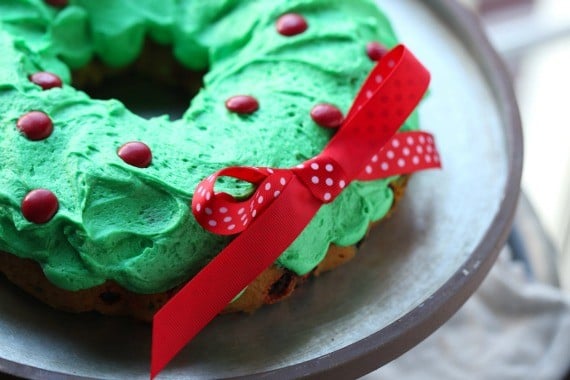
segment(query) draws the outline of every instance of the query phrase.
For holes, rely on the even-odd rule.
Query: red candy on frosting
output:
[[[46,223],[53,218],[59,207],[59,203],[57,198],[50,190],[44,189],[36,189],[31,191],[26,195],[21,204],[21,210],[24,217],[31,222],[38,224]]]
[[[367,54],[369,58],[373,61],[378,61],[387,54],[388,50],[386,47],[377,42],[371,42],[367,44],[366,49]]]
[[[259,106],[257,99],[251,96],[247,95],[236,95],[226,100],[225,104],[227,109],[232,112],[240,114],[250,114],[258,110]]]
[[[54,7],[64,7],[68,5],[68,0],[44,0],[45,3]]]
[[[17,128],[23,133],[26,138],[33,141],[42,140],[50,136],[53,130],[53,125],[52,121],[49,116],[42,112],[38,111],[32,111],[22,116],[21,116],[17,122]]]
[[[310,115],[313,120],[319,125],[328,128],[336,128],[340,127],[344,119],[342,112],[335,106],[327,103],[323,103],[317,105],[311,110]]]
[[[277,20],[276,24],[276,28],[279,34],[286,36],[293,36],[302,33],[308,29],[308,25],[304,17],[298,14],[294,13],[288,13],[283,15]]]
[[[59,76],[49,72],[38,72],[29,76],[29,80],[33,83],[40,86],[44,90],[48,90],[53,88],[62,87],[62,81]]]
[[[133,141],[125,144],[119,148],[117,153],[122,160],[126,163],[133,166],[141,168],[145,168],[149,166],[152,160],[152,153],[149,147],[145,144],[137,141]]]

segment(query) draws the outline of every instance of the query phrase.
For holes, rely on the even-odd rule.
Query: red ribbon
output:
[[[304,229],[322,205],[331,202],[354,180],[371,180],[409,173],[424,169],[441,167],[432,136],[424,132],[412,132],[396,133],[419,102],[426,90],[429,82],[429,73],[405,47],[400,45],[388,53],[375,67],[362,87],[342,126],[319,155],[292,169],[233,167],[222,169],[199,183],[192,201],[192,210],[197,220],[205,229],[218,234],[240,234],[165,305],[156,314],[153,321],[153,333],[151,378],[155,377],[182,348],[202,329],[238,294],[277,259]],[[219,176],[228,176],[247,181],[256,186],[255,192],[248,199],[241,201],[226,193],[214,193],[214,183]]]

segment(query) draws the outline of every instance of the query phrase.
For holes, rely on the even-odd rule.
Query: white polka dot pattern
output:
[[[227,235],[239,233],[280,195],[293,175],[297,176],[318,200],[324,203],[331,203],[350,182],[340,164],[331,158],[318,156],[289,170],[283,169],[236,167],[226,168],[207,178],[198,185],[192,201],[192,210],[198,222],[208,231],[223,235]],[[356,179],[362,181],[379,179],[397,175],[407,174],[421,170],[441,167],[439,156],[432,136],[428,133],[415,131],[398,133],[376,154],[372,156]],[[227,193],[216,193],[214,189],[215,180],[223,175],[247,181],[256,186],[256,191],[246,200],[240,202]]]
[[[252,167],[233,167],[224,169],[200,182],[192,200],[192,210],[197,221],[206,229],[217,234],[226,235],[238,233],[244,230],[249,222],[254,219],[279,196],[293,175],[297,176],[307,187],[315,197],[324,203],[332,202],[344,188],[348,181],[340,165],[332,159],[318,156],[290,170]],[[256,186],[256,190],[247,200],[239,201],[227,193],[216,193],[214,187],[216,179],[223,176],[234,177],[251,183]]]
[[[397,175],[409,174],[421,170],[441,167],[440,157],[435,147],[435,143],[433,138],[429,133],[417,131],[412,132],[404,132],[396,134],[385,147],[381,149],[377,155],[373,156],[362,172],[356,179],[361,181],[377,179]]]
[[[337,162],[330,158],[322,156],[318,156],[305,162],[302,169],[298,167],[292,170],[297,176],[309,189],[315,197],[324,203],[330,203],[339,195],[344,187],[339,184],[349,182],[341,166]]]
[[[222,235],[236,234],[244,230],[250,221],[254,219],[270,204],[271,200],[279,196],[293,175],[291,171],[279,169],[263,168],[231,167],[219,171],[213,175],[200,182],[192,200],[192,211],[197,221],[208,231]],[[227,193],[216,193],[214,187],[216,179],[223,176],[234,177],[251,183],[256,186],[255,192],[247,200],[239,201]]]

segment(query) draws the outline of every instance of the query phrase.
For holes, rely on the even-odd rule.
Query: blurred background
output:
[[[479,14],[491,41],[504,59],[510,70],[517,95],[523,123],[525,142],[525,158],[522,184],[524,193],[530,205],[536,213],[547,235],[551,237],[553,248],[548,254],[552,257],[531,257],[547,253],[529,251],[530,260],[536,262],[539,277],[551,277],[557,275],[561,287],[570,293],[570,120],[568,116],[570,109],[570,0],[460,0]]]

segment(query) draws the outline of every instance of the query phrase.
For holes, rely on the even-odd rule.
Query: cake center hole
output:
[[[171,120],[179,120],[189,107],[191,99],[196,95],[203,84],[202,79],[205,73],[192,71],[184,67],[173,57],[169,46],[164,46],[148,41],[138,59],[132,64],[123,68],[110,68],[95,58],[89,65],[73,72],[73,86],[87,93],[91,98],[103,100],[118,99],[132,112],[146,119],[169,114]]]

